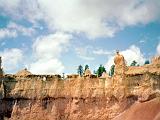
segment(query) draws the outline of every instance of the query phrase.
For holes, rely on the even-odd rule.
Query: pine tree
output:
[[[100,65],[97,71],[97,73],[98,77],[102,76],[102,73],[105,72],[106,72],[106,70],[104,66]]]
[[[137,66],[137,62],[135,60],[133,61],[132,62],[130,66]]]
[[[144,64],[144,65],[149,64],[150,64],[150,61],[148,60],[146,60]]]
[[[77,72],[81,77],[83,74],[83,69],[82,65],[79,65],[78,68]]]
[[[111,76],[115,75],[114,74],[115,65],[112,65],[110,69],[109,75]]]

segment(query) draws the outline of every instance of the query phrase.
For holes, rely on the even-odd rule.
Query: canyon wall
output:
[[[0,79],[0,120],[64,120],[109,120],[113,119],[118,120],[132,120],[132,118],[129,119],[122,116],[127,116],[125,112],[130,110],[130,109],[138,104],[139,105],[147,104],[147,102],[153,101],[157,101],[159,102],[155,105],[160,108],[160,91],[160,65],[148,65],[141,67],[130,67],[124,75],[115,75],[112,77],[103,78],[81,77],[62,79],[58,76],[50,75],[31,75],[25,76],[7,75]],[[148,120],[155,117],[160,111],[160,109],[155,108],[155,111]],[[134,120],[146,120],[148,119],[138,119],[134,118]]]

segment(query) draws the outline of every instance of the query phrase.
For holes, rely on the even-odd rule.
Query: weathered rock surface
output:
[[[121,75],[125,72],[127,68],[126,67],[126,62],[123,55],[121,55],[118,51],[114,59],[115,67],[115,75]]]
[[[123,113],[119,115],[114,119],[112,120],[160,120],[160,98],[155,98],[155,99],[142,103],[137,102],[127,110]]]
[[[104,78],[76,77],[70,77],[66,80],[61,79],[59,76],[43,75],[33,75],[23,76],[7,75],[0,80],[0,120],[40,120],[105,120],[159,120],[160,114],[160,99],[159,101],[160,93],[160,69],[159,64],[156,63],[156,65],[151,65],[145,66],[137,73],[135,69],[129,68],[122,77],[118,75],[111,78],[110,77]]]

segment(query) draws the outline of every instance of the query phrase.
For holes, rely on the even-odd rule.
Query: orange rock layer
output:
[[[6,120],[4,119],[15,120],[159,120],[160,112],[160,91],[160,66],[144,66],[141,70],[137,68],[140,72],[138,73],[131,70],[134,68],[128,68],[128,70],[123,76],[119,75],[116,75],[111,78],[110,77],[104,78],[77,77],[73,78],[71,77],[65,80],[62,79],[57,76],[30,75],[26,76],[20,76],[8,75],[1,79],[0,84],[0,120]]]

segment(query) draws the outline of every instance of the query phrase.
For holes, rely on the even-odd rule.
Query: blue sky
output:
[[[4,72],[9,73],[15,73],[21,69],[28,68],[32,73],[39,74],[47,74],[76,73],[77,66],[81,64],[82,65],[88,64],[92,71],[97,69],[100,64],[103,64],[108,71],[113,63],[113,58],[116,50],[120,50],[121,54],[123,54],[129,65],[134,59],[141,65],[143,65],[144,61],[148,59],[150,60],[153,56],[160,55],[160,0],[111,0],[70,0],[69,2],[66,0],[20,0],[0,0],[0,55],[2,56]]]

